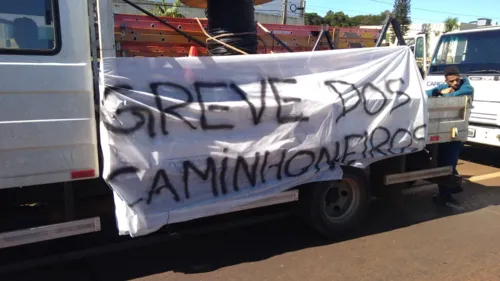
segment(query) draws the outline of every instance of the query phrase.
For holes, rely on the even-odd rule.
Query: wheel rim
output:
[[[343,179],[343,180],[330,183],[329,187],[325,191],[323,197],[323,209],[326,216],[331,222],[341,222],[345,220],[353,214],[359,205],[359,197],[360,199],[359,189],[356,182],[350,179]]]

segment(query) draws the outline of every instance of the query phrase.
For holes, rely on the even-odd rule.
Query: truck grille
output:
[[[496,124],[498,119],[498,115],[493,113],[486,113],[476,112],[472,111],[471,113],[470,120],[471,122],[475,122],[489,124]]]

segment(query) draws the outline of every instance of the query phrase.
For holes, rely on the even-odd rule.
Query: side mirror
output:
[[[415,51],[415,47],[414,46],[410,46],[411,51],[414,53]]]

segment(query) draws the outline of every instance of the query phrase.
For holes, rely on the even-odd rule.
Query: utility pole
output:
[[[300,7],[301,11],[300,15],[302,16],[300,17],[304,17],[305,11],[306,2],[305,0],[301,0]]]
[[[289,0],[283,0],[282,15],[282,24],[285,25],[287,20],[288,1]]]

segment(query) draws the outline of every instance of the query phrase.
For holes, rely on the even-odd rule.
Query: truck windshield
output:
[[[483,31],[444,35],[442,36],[438,44],[429,69],[429,74],[434,73],[442,73],[447,66],[453,65],[458,67],[462,74],[466,74],[470,72],[494,73],[500,71],[500,30],[485,30]]]

